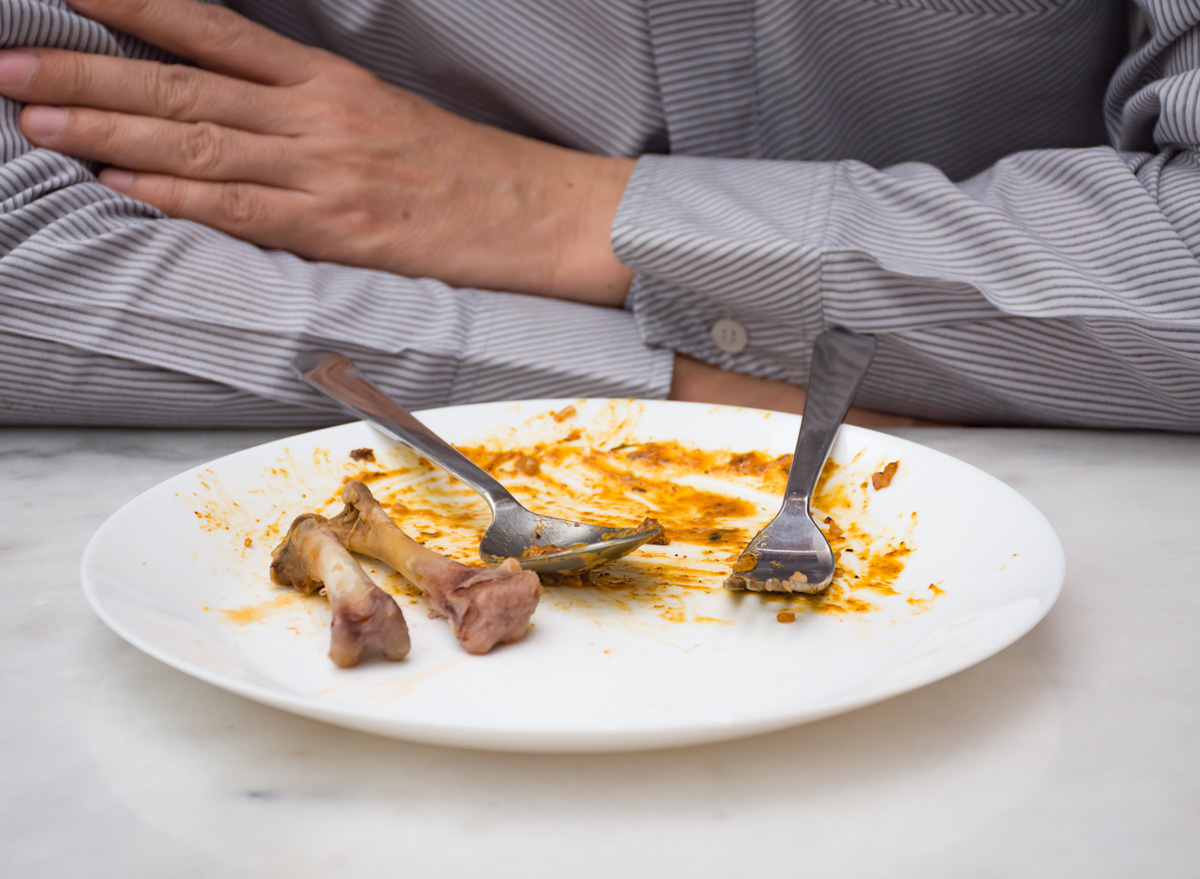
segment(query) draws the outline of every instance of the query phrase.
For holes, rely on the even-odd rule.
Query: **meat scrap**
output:
[[[344,668],[355,666],[364,655],[376,650],[389,660],[401,660],[409,653],[410,641],[407,626],[401,610],[392,597],[374,584],[344,546],[338,533],[324,517],[309,513],[296,518],[282,543],[272,552],[271,577],[277,582],[308,593],[323,589],[329,599],[332,615],[330,658],[338,666]]]
[[[542,545],[531,545],[523,549],[519,558],[525,559],[536,558],[560,552],[573,550],[581,548],[588,544],[583,543],[579,543],[571,546],[559,546],[550,544]]]
[[[560,552],[578,550],[588,545],[582,542],[566,546],[560,546],[551,544],[531,545],[522,550],[520,558],[524,559],[537,558]],[[626,536],[644,533],[658,528],[659,533],[653,538],[648,541],[649,544],[666,545],[670,542],[658,521],[647,516],[635,529],[618,532],[622,536]]]
[[[899,465],[899,461],[892,461],[885,466],[881,471],[872,474],[871,479],[872,486],[876,491],[890,486],[892,479],[897,471]]]
[[[497,567],[473,568],[447,558],[419,544],[403,532],[384,512],[365,484],[353,479],[345,485],[341,496],[346,508],[330,520],[346,548],[386,563],[423,591],[436,614],[447,618],[452,630],[468,653],[484,654],[498,644],[519,640],[526,632],[541,595],[541,584],[536,572],[521,570],[517,559],[507,559]]]
[[[670,541],[660,523],[655,518],[646,517],[633,533],[643,533],[658,528],[660,533],[650,540],[648,544],[655,545],[669,545]]]

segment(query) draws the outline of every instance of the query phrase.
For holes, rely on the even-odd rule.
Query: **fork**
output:
[[[499,564],[506,558],[516,558],[522,568],[543,572],[576,572],[588,570],[629,554],[661,533],[661,526],[648,520],[640,526],[624,527],[586,524],[535,513],[522,506],[508,490],[371,383],[348,358],[332,352],[304,351],[294,357],[292,367],[304,382],[330,397],[348,411],[444,469],[482,495],[492,510],[493,520],[481,538],[480,557],[492,564]],[[546,548],[542,554],[529,555],[531,548]]]
[[[825,589],[831,583],[836,564],[830,545],[810,514],[811,496],[841,424],[875,354],[875,337],[857,335],[838,328],[823,332],[815,343],[807,395],[794,456],[780,511],[754,538],[740,555],[724,585],[727,590],[816,593]]]

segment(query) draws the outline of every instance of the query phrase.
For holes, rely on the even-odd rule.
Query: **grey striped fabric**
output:
[[[549,0],[244,0],[233,7],[295,39],[327,47],[464,116],[580,149],[641,157],[612,231],[615,251],[637,273],[626,311],[605,310],[324,264],[256,248],[195,224],[168,219],[95,183],[94,166],[29,146],[16,129],[17,106],[5,101],[0,127],[0,423],[312,425],[337,417],[293,380],[286,363],[301,347],[334,347],[358,359],[389,391],[413,406],[544,395],[665,396],[674,350],[755,375],[805,382],[812,339],[829,324],[878,334],[882,344],[859,404],[935,418],[987,422],[1200,429],[1200,0],[1144,0],[1136,20],[1123,0],[601,0],[555,4]],[[0,0],[0,45],[48,45],[152,58],[159,53],[45,0]],[[751,343],[736,354],[718,349],[709,332],[724,317],[745,325]],[[1129,32],[1144,21],[1132,51]]]

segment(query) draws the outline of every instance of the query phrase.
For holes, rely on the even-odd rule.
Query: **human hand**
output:
[[[805,389],[785,382],[763,379],[721,369],[677,353],[669,399],[674,400],[739,406],[802,414],[806,396]],[[933,422],[852,406],[844,422],[854,425],[873,428],[884,427],[943,426]]]
[[[633,275],[610,252],[609,230],[634,160],[594,156],[521,137],[456,116],[330,53],[293,42],[224,8],[187,0],[67,0],[82,14],[196,62],[200,68],[48,49],[10,50],[0,53],[0,94],[29,104],[21,114],[21,130],[35,145],[107,164],[99,181],[176,217],[200,222],[262,246],[285,249],[303,257],[439,279],[452,285],[561,296],[599,304],[620,305]]]

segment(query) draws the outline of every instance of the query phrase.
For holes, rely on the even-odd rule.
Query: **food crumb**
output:
[[[530,455],[522,455],[517,460],[515,467],[517,471],[527,476],[536,476],[540,471],[540,464],[537,458]]]
[[[247,536],[244,540],[244,546],[248,548],[253,545],[253,539]]]
[[[670,545],[670,541],[665,530],[659,522],[655,518],[646,517],[643,521],[637,528],[634,533],[643,533],[658,528],[660,533],[648,542],[652,545]]]
[[[889,486],[899,466],[899,461],[891,461],[880,471],[871,475],[871,484],[874,489],[878,491]]]
[[[375,462],[375,457],[372,449],[364,447],[351,450],[349,455],[352,460],[359,461]]]
[[[795,621],[796,617],[794,612],[785,611],[783,612],[779,612],[776,616],[777,621],[781,623],[791,623]]]
[[[574,405],[569,405],[555,413],[552,417],[555,422],[559,423],[576,414],[576,409]]]
[[[732,569],[733,573],[742,573],[752,570],[757,566],[758,558],[753,553],[744,552],[734,564]]]

